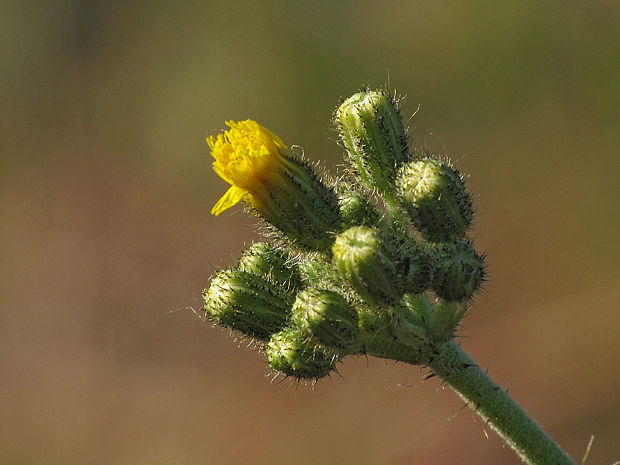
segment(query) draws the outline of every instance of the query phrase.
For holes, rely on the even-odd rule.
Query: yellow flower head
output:
[[[286,147],[280,138],[251,119],[239,122],[231,121],[225,122],[231,129],[215,137],[211,136],[206,139],[214,158],[213,167],[216,173],[232,186],[213,208],[211,213],[216,215],[233,206],[245,197],[248,201],[256,206],[264,195],[281,181],[281,169],[284,162],[282,154]]]
[[[301,157],[287,148],[281,139],[254,121],[247,120],[239,122],[228,121],[229,130],[216,136],[207,137],[207,141],[214,159],[213,168],[231,187],[212,209],[212,214],[217,215],[236,204],[243,199],[258,216],[273,226],[298,247],[310,250],[328,250],[333,242],[334,232],[340,228],[342,220],[337,196],[331,187],[325,185]]]

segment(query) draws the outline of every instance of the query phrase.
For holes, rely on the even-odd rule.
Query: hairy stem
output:
[[[483,371],[455,342],[451,341],[444,345],[430,364],[432,371],[454,389],[458,395],[500,435],[527,464],[534,465],[574,465],[574,463],[552,438],[543,431],[538,424],[523,411],[520,406]]]

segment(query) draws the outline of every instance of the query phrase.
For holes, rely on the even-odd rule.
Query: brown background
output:
[[[196,318],[190,308],[200,309],[200,292],[217,268],[233,263],[245,244],[255,239],[251,220],[238,207],[215,219],[208,212],[227,187],[212,171],[205,136],[223,130],[225,120],[252,117],[333,171],[343,155],[329,118],[340,97],[347,97],[363,85],[385,85],[408,95],[402,109],[407,119],[415,142],[452,158],[469,177],[478,210],[474,235],[478,249],[487,252],[491,278],[465,323],[463,346],[579,461],[591,434],[596,437],[589,464],[606,465],[620,458],[619,334],[620,88],[620,9],[616,1],[316,2],[102,2],[69,0],[52,2],[2,2],[0,9],[0,150],[0,464],[516,464],[520,462],[457,397],[434,380],[423,382],[420,369],[375,359],[346,359],[337,375],[312,388],[290,382],[270,383],[264,356]]]

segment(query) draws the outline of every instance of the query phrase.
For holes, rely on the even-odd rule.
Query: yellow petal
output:
[[[216,204],[213,208],[211,212],[213,215],[217,216],[223,211],[233,206],[239,202],[247,193],[247,191],[236,186],[232,186]]]
[[[221,178],[227,182],[232,185],[235,184],[229,173],[226,169],[226,167],[222,167],[218,161],[217,161],[212,164],[214,170]]]

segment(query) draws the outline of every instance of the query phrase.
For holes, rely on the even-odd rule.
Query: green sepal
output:
[[[310,288],[298,294],[292,310],[292,322],[303,332],[315,338],[327,347],[332,347],[340,353],[352,353],[352,349],[358,344],[358,315],[356,311],[342,295],[333,291]]]
[[[473,218],[473,209],[471,199],[460,173],[447,163],[436,159],[427,158],[406,164],[399,174],[397,182],[402,203],[415,226],[426,240],[432,242],[449,242],[462,239],[470,226]]]
[[[300,379],[316,379],[324,377],[334,370],[339,358],[337,354],[319,343],[314,338],[308,338],[299,328],[287,328],[272,336],[266,347],[266,353],[270,366],[274,369],[287,375]]]
[[[407,319],[414,324],[425,326],[430,319],[433,312],[433,307],[430,301],[428,292],[422,292],[424,293],[415,294],[409,293],[405,294],[402,300],[402,303],[408,311],[408,315]]]
[[[278,332],[286,326],[294,300],[294,296],[284,288],[273,284],[259,276],[239,270],[223,270],[212,279],[210,288],[203,290],[204,310],[212,319],[221,324],[232,328],[254,338],[265,341],[269,340],[272,334]]]
[[[434,264],[433,281],[433,289],[438,296],[448,301],[458,301],[470,299],[480,287],[483,281],[485,273],[484,258],[477,254],[470,241],[461,241],[456,243],[436,244],[433,259]]]
[[[367,90],[355,94],[343,102],[335,113],[335,121],[338,125],[341,138],[347,150],[352,167],[364,186],[383,192],[393,191],[392,185],[396,174],[401,165],[409,161],[410,157],[407,140],[407,136],[400,113],[393,98],[384,92]]]
[[[457,327],[460,321],[465,314],[466,310],[466,306],[457,301],[445,301],[441,299],[437,299],[433,305],[433,312],[428,323],[429,329],[435,343],[441,343],[446,342],[452,338]]]

